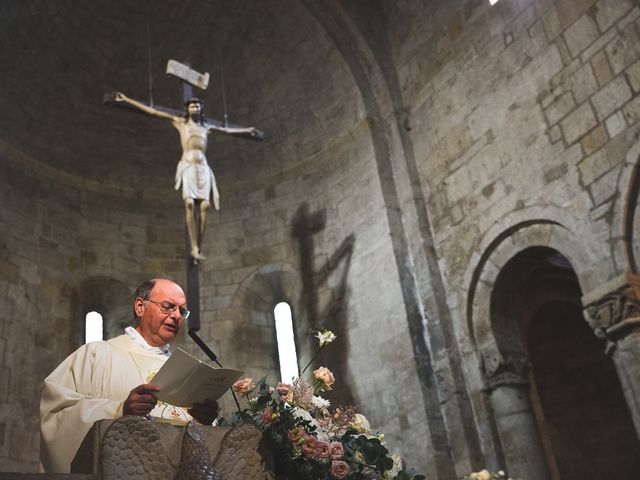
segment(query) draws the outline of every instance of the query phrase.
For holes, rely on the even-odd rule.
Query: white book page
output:
[[[171,405],[183,407],[190,407],[195,403],[201,403],[206,399],[218,400],[244,372],[239,370],[224,368],[215,368],[192,356],[182,349],[178,348],[169,358],[151,381],[151,383],[160,387],[160,391],[153,394],[157,399]]]

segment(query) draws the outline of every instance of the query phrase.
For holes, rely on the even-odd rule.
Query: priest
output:
[[[186,304],[186,297],[181,287],[168,279],[154,279],[142,283],[135,292],[133,308],[134,327],[128,327],[124,334],[109,340],[85,344],[64,360],[44,381],[44,388],[40,404],[41,430],[40,463],[46,473],[69,473],[71,462],[82,441],[94,422],[103,419],[115,419],[125,415],[136,415],[156,418],[160,421],[169,421],[173,423],[186,423],[194,419],[200,423],[210,425],[218,415],[218,403],[210,399],[201,404],[196,404],[188,410],[156,401],[153,394],[160,389],[150,383],[153,377],[170,355],[169,344],[178,334],[189,314]]]

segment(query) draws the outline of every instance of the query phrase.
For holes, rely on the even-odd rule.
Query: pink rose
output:
[[[341,442],[340,442],[335,441],[330,444],[330,455],[332,459],[337,459],[341,458],[344,454],[344,450],[343,446]]]
[[[315,455],[313,455],[317,458],[326,458],[330,456],[330,447],[329,443],[322,441],[317,441],[315,447]]]
[[[315,454],[317,440],[314,436],[305,435],[301,448],[304,456],[307,458],[314,458]]]
[[[261,420],[266,424],[270,426],[271,425],[279,418],[279,414],[275,412],[272,408],[268,407],[267,407],[264,411],[261,417]]]
[[[349,473],[349,467],[347,463],[343,461],[339,460],[333,460],[331,465],[330,472],[331,476],[337,480],[341,480],[347,477]]]
[[[292,385],[283,383],[278,383],[276,390],[280,396],[281,401],[291,403],[293,400],[293,389]]]
[[[318,384],[321,391],[331,390],[331,385],[334,385],[335,379],[331,371],[325,367],[321,367],[313,372],[314,380],[316,380],[316,384]]]
[[[247,377],[239,380],[235,382],[232,386],[232,390],[237,394],[243,396],[247,396],[255,387],[252,378]]]

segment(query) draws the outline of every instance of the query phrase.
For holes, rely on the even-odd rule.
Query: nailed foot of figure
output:
[[[191,256],[196,264],[199,262],[203,262],[206,261],[206,257],[201,254],[199,250],[200,249],[194,248],[191,252]]]

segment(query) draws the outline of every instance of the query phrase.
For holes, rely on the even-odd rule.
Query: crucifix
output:
[[[155,117],[169,120],[179,133],[182,150],[182,155],[177,167],[175,178],[175,190],[182,188],[189,247],[188,274],[187,272],[189,305],[199,305],[198,264],[206,259],[202,253],[202,243],[205,231],[207,214],[211,199],[216,210],[220,209],[220,198],[213,171],[207,162],[206,155],[209,133],[218,132],[253,140],[264,140],[264,133],[253,127],[242,127],[228,123],[226,112],[226,103],[223,84],[223,99],[225,103],[225,112],[224,121],[205,117],[203,111],[203,102],[193,95],[193,86],[205,90],[209,81],[209,73],[202,74],[185,65],[173,60],[168,61],[166,73],[180,80],[182,85],[182,99],[186,111],[181,111],[156,105],[149,105],[130,98],[118,91],[104,96],[104,103]]]

